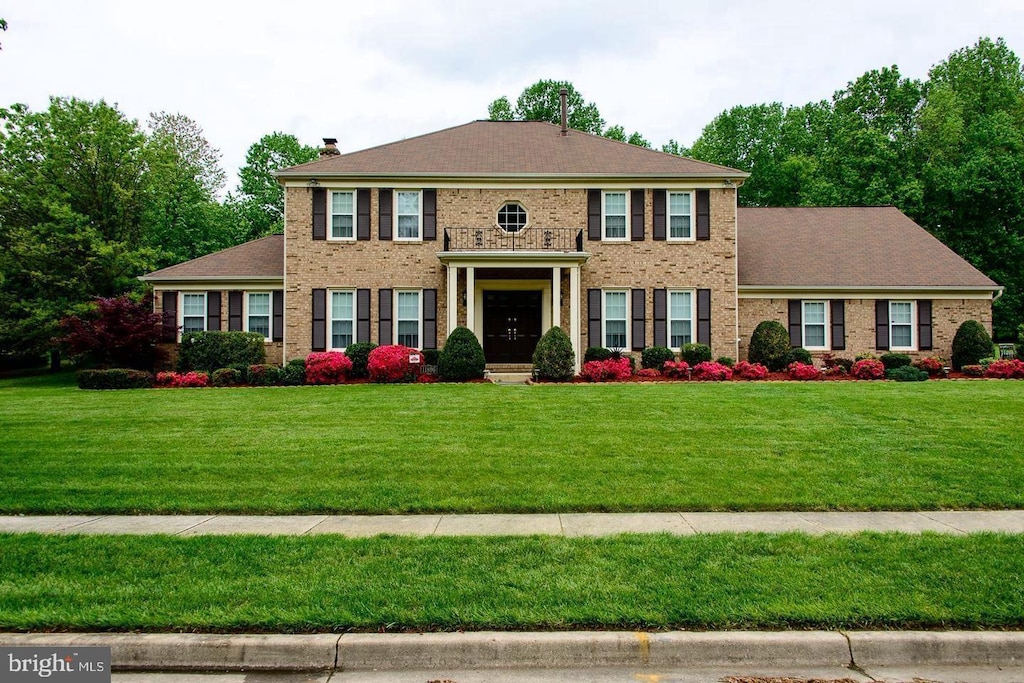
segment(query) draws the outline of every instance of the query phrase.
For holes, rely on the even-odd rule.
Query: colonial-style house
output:
[[[538,338],[554,324],[568,332],[580,361],[588,345],[637,351],[654,344],[678,349],[691,341],[710,345],[715,356],[744,357],[753,327],[769,318],[788,326],[793,345],[844,356],[888,350],[949,357],[952,336],[962,321],[975,318],[991,328],[991,303],[1002,289],[893,207],[737,209],[737,192],[748,173],[613,141],[544,122],[476,122],[353,153],[340,154],[328,138],[320,160],[277,172],[285,193],[285,232],[148,274],[170,343],[186,330],[253,330],[266,336],[269,361],[278,362],[363,341],[428,349],[441,347],[450,331],[462,324],[478,335],[491,368],[502,369],[529,363]]]

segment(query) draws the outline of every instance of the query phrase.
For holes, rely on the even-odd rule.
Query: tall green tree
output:
[[[0,111],[0,242],[4,247],[0,252],[0,350],[7,352],[40,352],[51,347],[59,320],[93,298],[113,296],[139,287],[135,277],[152,266],[154,253],[142,246],[144,208],[145,138],[135,121],[129,120],[116,108],[102,101],[94,103],[71,98],[52,98],[48,110],[35,112],[20,104]]]
[[[284,192],[272,173],[277,170],[315,160],[319,157],[319,150],[315,147],[300,144],[294,135],[279,132],[275,132],[264,136],[250,147],[246,156],[246,163],[239,171],[240,182],[236,194],[229,196],[228,202],[249,240],[283,231]]]

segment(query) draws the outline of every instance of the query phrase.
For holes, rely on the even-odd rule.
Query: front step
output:
[[[533,366],[529,363],[488,363],[484,366],[486,370],[493,373],[532,373]]]
[[[532,379],[532,371],[530,372],[487,372],[486,377],[491,383],[504,385],[515,384],[521,385],[528,384]]]

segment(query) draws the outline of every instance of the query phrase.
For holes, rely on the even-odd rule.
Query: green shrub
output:
[[[770,371],[777,372],[784,370],[787,366],[786,357],[791,348],[789,334],[786,328],[778,321],[766,320],[758,324],[751,337],[748,353],[748,362],[761,364],[767,367]]]
[[[226,368],[236,365],[253,365],[266,363],[265,342],[262,334],[236,331],[210,331],[208,332],[191,332],[183,334],[179,350],[178,365],[178,372],[186,372],[194,370],[211,373],[220,368]]]
[[[566,333],[560,327],[554,326],[545,333],[539,341],[533,355],[533,366],[538,378],[556,381],[564,381],[572,378],[574,371],[575,360],[571,341]]]
[[[1016,358],[1024,360],[1024,322],[1018,326],[1018,342],[1015,349],[1015,354]]]
[[[730,357],[724,356],[717,358],[716,362],[729,368],[733,368],[735,364],[735,360]]]
[[[680,358],[692,367],[704,362],[711,362],[712,358],[712,351],[708,345],[696,343],[685,344],[681,347]]]
[[[788,367],[792,363],[797,362],[806,365],[813,365],[813,359],[809,351],[801,347],[796,347],[789,350],[784,358],[784,367]]]
[[[82,370],[77,373],[77,382],[80,389],[102,390],[107,389],[130,389],[149,388],[153,386],[154,378],[152,373],[140,370],[120,368],[92,370]]]
[[[482,348],[475,334],[466,327],[459,326],[452,331],[438,357],[437,364],[439,378],[448,381],[464,381],[483,377],[486,362]]]
[[[587,348],[584,354],[584,363],[594,361],[603,361],[611,359],[612,353],[609,349],[602,347],[592,347]]]
[[[877,356],[869,352],[863,352],[856,355],[854,360],[855,362],[863,360],[878,360]]]
[[[242,375],[236,368],[221,368],[214,371],[211,376],[211,382],[214,387],[225,387],[236,386],[242,383]]]
[[[425,349],[421,351],[422,363],[424,365],[430,365],[437,366],[439,362],[439,357],[440,351],[437,349]]]
[[[900,353],[893,353],[885,353],[880,356],[880,359],[887,370],[891,370],[911,365],[912,361],[911,357],[909,355]]]
[[[376,344],[369,342],[360,342],[349,345],[345,351],[345,355],[351,360],[353,368],[348,375],[353,378],[364,378],[368,377],[367,365],[370,352],[377,348]]]
[[[992,355],[992,341],[988,333],[982,324],[974,320],[967,320],[959,326],[952,343],[952,364],[954,369],[959,371],[964,365],[977,365],[982,358]]]
[[[288,386],[299,386],[305,384],[306,372],[306,363],[304,358],[296,358],[291,360],[281,369],[280,375],[281,384]]]
[[[239,382],[241,384],[248,384],[248,373],[249,365],[245,364],[237,363],[229,366],[228,367],[238,372]]]
[[[654,369],[660,371],[665,362],[671,360],[675,360],[675,353],[670,349],[663,346],[654,346],[643,349],[641,356],[641,364],[642,368]]]
[[[929,377],[928,372],[914,367],[910,365],[902,365],[885,371],[885,375],[887,379],[903,382],[918,381],[926,381]]]
[[[274,386],[281,384],[282,368],[278,366],[270,364],[254,364],[249,367],[248,372],[248,383],[253,386]]]

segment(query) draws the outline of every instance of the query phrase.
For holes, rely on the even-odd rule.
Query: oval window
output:
[[[504,205],[498,210],[497,219],[498,226],[503,230],[507,232],[519,232],[524,228],[527,222],[527,213],[524,207],[518,203],[511,202]]]

